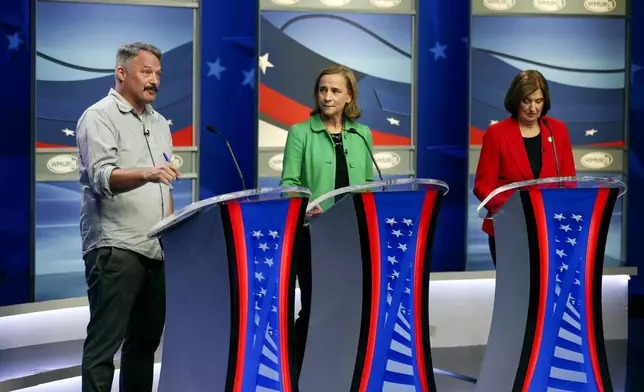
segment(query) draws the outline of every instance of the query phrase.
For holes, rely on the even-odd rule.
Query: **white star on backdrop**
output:
[[[221,80],[221,73],[225,71],[226,71],[226,67],[223,67],[220,62],[220,58],[216,58],[218,59],[213,63],[214,62],[209,62],[207,63],[209,68],[207,75],[208,76],[214,76],[219,80]]]
[[[434,54],[434,59],[436,62],[439,58],[443,58],[446,59],[447,57],[445,53],[446,48],[447,50],[447,45],[441,45],[438,40],[437,42],[436,40],[435,46],[428,50]]]
[[[493,125],[499,122],[498,120],[491,120],[489,125]]]
[[[19,49],[19,45],[23,42],[19,36],[19,33],[14,33],[14,34],[6,36],[9,42],[7,50],[13,50],[17,51]]]
[[[173,124],[172,120],[171,119],[167,119],[166,121],[169,126],[172,126]]]
[[[66,128],[62,130],[63,134],[64,132],[66,136],[74,136],[75,132],[74,131],[67,128]]]
[[[262,74],[266,74],[266,68],[270,68],[275,66],[273,64],[269,62],[268,57],[269,57],[269,53],[267,53],[259,57],[259,67],[262,72]]]
[[[586,130],[585,132],[585,136],[593,136],[599,131],[595,129],[589,129],[591,130]]]
[[[389,125],[394,125],[399,126],[400,124],[400,120],[398,120],[392,117],[390,117],[386,120],[391,124]]]
[[[251,70],[247,71],[242,71],[244,75],[244,79],[242,83],[242,86],[248,85],[252,88],[254,88],[255,80],[255,70],[253,67]]]

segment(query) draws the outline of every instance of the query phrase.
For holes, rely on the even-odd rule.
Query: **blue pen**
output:
[[[165,152],[163,152],[163,156],[165,160],[167,163],[171,163],[170,159],[169,158]],[[179,178],[177,177],[176,181],[179,182],[180,182]]]

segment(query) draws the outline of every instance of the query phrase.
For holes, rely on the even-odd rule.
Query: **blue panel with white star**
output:
[[[0,149],[0,182],[2,190],[0,194],[0,211],[2,217],[0,221],[0,306],[24,303],[32,300],[32,245],[31,241],[33,208],[31,204],[31,189],[34,178],[31,162],[32,145],[31,108],[32,93],[31,77],[35,64],[31,63],[30,26],[31,15],[30,1],[25,0],[0,1],[0,74],[5,76],[0,93],[0,131],[2,138]]]
[[[417,72],[416,87],[417,95],[415,113],[417,121],[416,151],[417,155],[417,176],[423,178],[436,178],[447,182],[450,186],[450,195],[442,201],[441,218],[437,223],[433,252],[432,271],[459,271],[465,269],[464,235],[466,231],[467,211],[467,189],[468,161],[467,154],[469,145],[468,46],[470,10],[468,1],[457,1],[425,0],[417,3]]]
[[[258,60],[255,48],[256,24],[258,1],[254,0],[237,0],[224,2],[204,1],[201,5],[201,74],[200,119],[201,129],[195,131],[200,133],[200,182],[200,198],[203,198],[240,190],[242,185],[225,143],[216,135],[204,129],[208,125],[212,125],[228,139],[237,159],[248,187],[254,186],[257,172],[256,157],[257,144],[256,139],[257,120],[256,107],[256,76]]]

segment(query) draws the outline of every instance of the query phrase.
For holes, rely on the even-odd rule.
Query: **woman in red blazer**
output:
[[[557,172],[552,137],[556,148],[561,176],[576,176],[571,143],[567,127],[562,121],[545,116],[550,108],[550,97],[546,79],[538,71],[528,70],[519,73],[513,80],[506,95],[504,103],[506,110],[512,115],[506,119],[488,127],[484,136],[475,179],[474,193],[479,200],[483,201],[494,189],[510,183],[538,178],[557,177]],[[511,191],[499,194],[488,202],[487,209],[489,214],[495,213],[513,195]],[[485,218],[482,230],[489,235],[489,245],[493,261],[496,266],[496,258],[493,223],[490,218]]]

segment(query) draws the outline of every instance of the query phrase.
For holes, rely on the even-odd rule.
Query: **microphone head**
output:
[[[354,128],[350,128],[347,132],[354,134],[358,134],[358,131]]]
[[[206,125],[206,129],[214,133],[218,133],[218,131],[211,125]]]
[[[547,127],[549,126],[547,119],[544,117],[542,119],[543,124]]]

